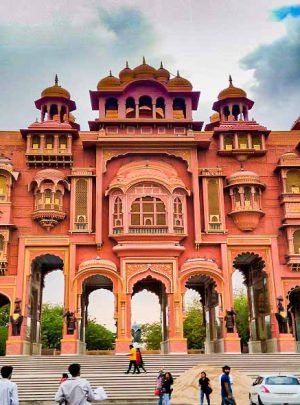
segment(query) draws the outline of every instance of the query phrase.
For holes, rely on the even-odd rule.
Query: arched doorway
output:
[[[236,269],[232,274],[233,305],[235,313],[235,318],[236,330],[240,339],[240,345],[242,353],[249,353],[249,346],[248,344],[250,336],[249,329],[249,305],[247,289],[246,285],[244,283],[244,277],[241,271]]]
[[[167,307],[167,300],[166,287],[161,281],[156,279],[149,275],[148,276],[138,281],[133,285],[132,294],[132,299],[136,295],[145,291],[150,292],[154,294],[158,297],[158,303],[160,307],[159,321],[161,328],[161,343],[160,348],[163,352],[168,349],[164,349],[164,342],[166,342],[168,338],[168,330]],[[153,300],[146,303],[147,308],[145,307],[143,308],[145,316],[144,315],[143,324],[149,324],[153,318],[147,317],[146,313],[151,311],[151,301],[153,304]],[[133,315],[131,321],[131,326],[137,319],[133,319],[136,313],[135,308],[136,302],[132,301],[132,311]]]
[[[247,293],[249,310],[249,326],[250,332],[249,351],[250,353],[263,352],[263,353],[267,352],[267,340],[272,338],[271,333],[271,320],[269,300],[267,273],[263,270],[265,267],[265,262],[259,255],[252,252],[246,252],[238,255],[234,260],[233,267],[241,272],[243,276],[245,285],[247,289]]]
[[[100,324],[108,330],[115,334],[116,329],[116,312],[115,307],[117,303],[114,301],[113,287],[113,283],[111,279],[101,274],[94,274],[84,280],[82,287],[81,304],[81,321],[79,326],[80,338],[81,342],[86,344],[87,330],[89,322],[95,324]],[[111,346],[102,344],[97,348],[106,350],[114,348]],[[89,348],[96,351],[96,341],[95,344],[90,344]],[[107,316],[110,312],[110,317],[105,317],[106,321],[104,321],[103,312],[104,310]]]
[[[184,338],[187,339],[187,349],[195,351],[195,350],[203,352],[205,347],[206,324],[205,323],[205,310],[199,292],[189,288],[184,294],[183,299],[183,326]]]
[[[29,332],[30,346],[30,354],[41,354],[41,319],[43,300],[43,291],[45,283],[45,279],[46,275],[53,271],[58,270],[63,271],[64,262],[61,258],[52,254],[46,254],[36,257],[32,262],[30,284],[30,298],[28,308],[29,327],[30,333]]]
[[[219,306],[219,301],[216,282],[207,274],[202,274],[200,273],[192,275],[185,283],[185,288],[196,291],[199,295],[202,308],[202,325],[198,325],[205,328],[205,353],[217,352],[222,351],[218,346],[218,340],[222,338],[222,327],[219,314],[220,309]]]
[[[299,352],[300,354],[300,286],[297,286],[291,290],[290,291],[288,295],[289,302],[288,307],[288,320],[290,332],[292,333],[294,337],[296,342],[297,352]]]
[[[6,341],[8,337],[9,315],[10,317],[10,301],[5,295],[0,293],[0,356],[4,356],[6,352]]]

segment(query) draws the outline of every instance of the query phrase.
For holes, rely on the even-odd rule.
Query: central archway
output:
[[[6,352],[6,341],[8,337],[9,320],[10,312],[10,301],[8,297],[0,292],[0,310],[1,314],[0,325],[0,356],[4,356]]]
[[[297,352],[300,353],[300,286],[296,285],[298,286],[296,286],[290,290],[287,297],[289,301],[288,308],[288,320],[290,332],[292,333],[296,342]]]
[[[141,294],[145,291],[149,292],[153,294],[157,297],[160,308],[159,320],[161,331],[161,336],[160,349],[164,352],[164,342],[166,342],[168,338],[167,302],[166,287],[162,281],[155,278],[148,274],[147,276],[139,280],[133,285],[132,290],[132,298],[134,298],[137,294]],[[143,308],[145,316],[144,317],[143,324],[147,324],[152,323],[146,320],[151,319],[146,316],[150,309],[150,302],[147,302],[146,304],[148,308]],[[137,302],[132,301],[132,312],[136,314],[135,307]],[[134,315],[131,320],[131,324],[135,322]],[[150,301],[155,304],[153,300]]]

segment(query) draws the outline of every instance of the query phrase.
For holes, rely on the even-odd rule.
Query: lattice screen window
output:
[[[0,201],[6,201],[7,199],[7,178],[5,176],[1,175],[0,176]]]
[[[217,231],[221,229],[220,207],[219,204],[219,183],[218,179],[209,179],[207,184],[208,198],[209,223],[209,229],[212,231]]]
[[[287,192],[292,193],[300,193],[300,171],[298,170],[289,170],[287,174],[286,182],[286,186]]]
[[[300,254],[300,230],[296,230],[298,231],[295,231],[293,236],[294,252],[296,254]]]
[[[131,225],[136,226],[162,226],[166,225],[166,214],[165,205],[161,199],[154,197],[146,196],[137,199],[132,203],[131,208]]]
[[[40,136],[36,135],[35,134],[32,138],[32,149],[35,150],[39,149],[40,147]]]
[[[75,192],[75,228],[78,230],[86,230],[87,228],[87,209],[88,195],[87,197],[88,189],[88,185],[87,180],[83,179],[80,179],[76,181]]]
[[[0,260],[3,259],[4,256],[5,244],[4,236],[2,235],[0,235]]]
[[[176,232],[179,232],[180,229],[183,229],[183,207],[181,199],[178,197],[177,196],[174,200],[173,205],[173,225]]]
[[[65,135],[61,135],[59,138],[59,149],[64,150],[68,149],[67,148],[67,136]]]

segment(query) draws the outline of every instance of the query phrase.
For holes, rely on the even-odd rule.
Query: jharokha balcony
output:
[[[48,229],[50,229],[57,225],[59,222],[63,221],[66,216],[66,214],[63,210],[63,206],[56,204],[39,204],[35,209],[32,214],[32,218],[40,223],[40,225]]]

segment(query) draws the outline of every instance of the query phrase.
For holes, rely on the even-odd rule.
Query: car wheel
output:
[[[258,403],[259,405],[263,405],[263,404],[259,396],[258,397]]]

